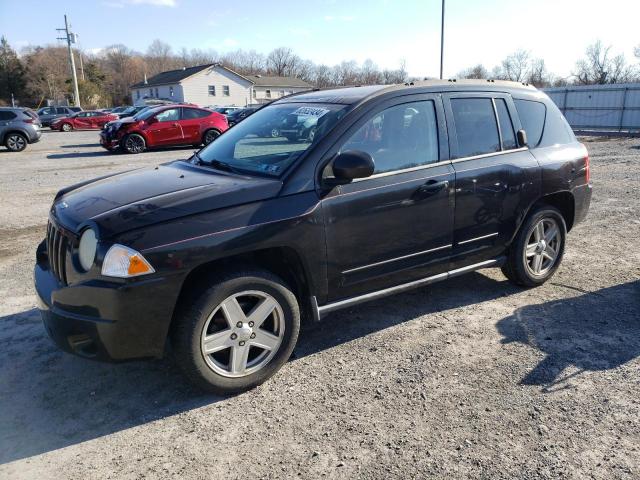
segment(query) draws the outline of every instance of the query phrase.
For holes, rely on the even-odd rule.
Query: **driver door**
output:
[[[447,271],[452,246],[455,178],[453,169],[448,158],[448,144],[442,104],[440,96],[420,94],[387,101],[370,113],[366,114],[349,129],[343,138],[340,151],[351,150],[365,151],[371,155],[375,164],[374,175],[334,188],[322,202],[326,234],[329,282],[328,287],[329,301],[355,296],[437,274]],[[325,176],[331,176],[330,165],[325,170]]]
[[[182,143],[183,138],[183,133],[179,122],[180,118],[180,107],[163,110],[154,116],[155,121],[147,128],[147,133],[153,145],[170,145]]]

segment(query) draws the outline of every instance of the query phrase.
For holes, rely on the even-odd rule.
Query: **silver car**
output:
[[[4,144],[10,151],[18,152],[24,150],[28,144],[38,142],[41,137],[41,123],[36,113],[29,109],[24,108],[0,107],[0,143]]]

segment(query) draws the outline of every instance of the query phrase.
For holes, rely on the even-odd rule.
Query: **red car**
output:
[[[118,119],[119,117],[116,115],[99,111],[82,111],[66,117],[57,118],[51,122],[50,128],[53,130],[66,131],[70,131],[74,129],[100,129],[107,123]]]
[[[147,148],[168,146],[187,145],[199,146],[210,143],[222,133],[228,129],[228,124],[225,116],[211,110],[191,105],[167,105],[146,110],[137,114],[133,117],[121,119],[106,126],[100,134],[100,141],[102,146],[111,152],[118,148],[128,153],[141,153]]]

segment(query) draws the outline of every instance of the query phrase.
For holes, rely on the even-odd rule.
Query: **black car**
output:
[[[246,108],[237,109],[227,114],[227,120],[230,127],[238,123],[246,118],[255,112],[259,107],[248,107]]]
[[[591,197],[588,155],[553,102],[534,87],[508,82],[468,81],[429,81],[410,85],[359,87],[294,94],[264,107],[187,160],[107,176],[65,188],[58,193],[51,208],[46,238],[37,249],[35,284],[46,329],[62,349],[89,358],[117,361],[163,355],[168,341],[186,376],[205,389],[226,393],[254,387],[273,375],[289,358],[296,343],[302,318],[317,321],[330,312],[487,267],[499,267],[512,282],[532,288],[543,283],[560,267],[569,230],[586,217]],[[315,119],[315,135],[296,142],[260,137],[257,132],[274,119],[311,114]]]
[[[38,116],[43,127],[49,127],[54,120],[58,118],[70,116],[83,110],[79,107],[69,106],[53,106],[51,107],[43,107],[37,110]]]

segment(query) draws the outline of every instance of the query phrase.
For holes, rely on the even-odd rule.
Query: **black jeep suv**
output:
[[[273,375],[291,355],[298,336],[301,317],[315,320],[332,311],[483,268],[500,266],[510,281],[532,288],[549,280],[561,263],[568,231],[586,216],[591,196],[588,155],[554,104],[539,90],[522,84],[486,81],[431,81],[413,85],[359,87],[311,92],[289,96],[257,111],[189,159],[95,179],[59,191],[51,208],[46,240],[38,246],[35,282],[46,330],[62,349],[87,357],[114,360],[163,356],[167,342],[187,376],[198,385],[215,392],[231,392],[253,387]],[[265,124],[292,114],[314,116],[314,136],[295,142],[260,136]]]

